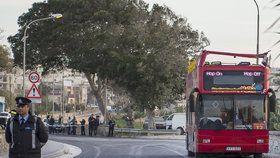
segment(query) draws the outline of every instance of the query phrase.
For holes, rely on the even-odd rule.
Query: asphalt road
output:
[[[90,137],[84,136],[86,137],[79,137],[63,136],[51,136],[50,139],[56,141],[76,146],[82,149],[82,153],[75,158],[186,158],[187,154],[185,148],[185,143],[183,139],[167,139],[169,140],[154,139],[148,138],[150,139],[140,138],[136,139],[124,138],[114,138]]]

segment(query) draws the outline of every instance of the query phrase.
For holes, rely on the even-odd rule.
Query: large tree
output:
[[[9,56],[10,56],[10,53],[8,49],[5,45],[1,44],[0,45],[0,71],[5,71],[10,70],[11,66],[11,61],[12,61]],[[1,30],[0,28],[0,39],[2,38],[1,35],[3,32],[2,28]]]
[[[61,69],[67,67],[84,73],[88,80],[92,89],[92,93],[97,99],[101,112],[105,114],[105,98],[102,94],[102,90],[106,84],[113,82],[125,88],[133,99],[135,105],[142,106],[151,110],[155,106],[159,106],[164,102],[172,99],[176,94],[181,93],[184,85],[182,79],[188,55],[194,51],[198,51],[208,43],[207,39],[201,34],[194,30],[186,23],[186,19],[176,16],[169,8],[155,5],[149,11],[149,6],[141,0],[49,0],[48,3],[34,3],[31,9],[26,13],[19,17],[18,22],[20,28],[17,34],[8,38],[14,54],[16,64],[22,66],[22,56],[23,48],[21,40],[23,36],[24,26],[31,21],[39,18],[46,17],[51,13],[62,13],[64,18],[60,21],[43,21],[34,24],[28,29],[27,50],[27,68],[31,69],[38,64],[41,64],[46,72],[53,69]]]
[[[8,47],[3,44],[0,44],[0,72],[8,72],[12,70],[12,59],[10,57],[10,53]],[[5,97],[6,105],[6,110],[9,109],[13,108],[13,105],[15,105],[14,96],[10,91],[6,90],[0,89],[0,96],[4,96]],[[0,28],[0,39],[3,38],[1,35],[3,32],[2,28],[1,30]]]
[[[120,74],[117,78],[118,83],[128,89],[137,107],[147,110],[148,117],[151,121],[152,112],[156,106],[160,108],[164,104],[172,102],[177,99],[181,99],[184,87],[184,76],[186,69],[187,60],[194,52],[199,51],[209,44],[207,38],[204,37],[203,33],[199,35],[198,31],[192,29],[185,19],[177,16],[169,8],[160,6],[156,4],[152,8],[146,20],[143,31],[137,36],[144,37],[140,41],[141,49],[137,49],[138,53],[131,57],[130,62],[125,67],[125,72]],[[149,120],[149,129],[152,126]]]
[[[280,35],[280,17],[279,17],[268,27],[267,31],[269,30],[274,32],[279,35]],[[272,0],[271,3],[274,8],[279,10],[280,6],[280,1]],[[274,46],[279,46],[280,42],[280,38],[279,40],[275,42]],[[280,53],[278,51],[278,54],[273,61],[274,62],[280,57]]]

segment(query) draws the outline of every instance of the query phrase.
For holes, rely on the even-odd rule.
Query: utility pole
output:
[[[62,18],[62,14],[52,14],[48,17],[37,19],[36,19],[27,24],[24,31],[24,35],[22,41],[23,39],[23,45],[24,43],[23,48],[23,76],[22,74],[23,78],[23,88],[22,86],[23,94],[22,92],[24,98],[26,94],[25,93],[25,78],[26,74],[25,76],[26,70],[26,40],[28,36],[27,35],[27,31],[30,25],[36,22],[48,20],[53,19],[57,19]]]
[[[258,58],[259,52],[259,23],[260,19],[259,12],[259,7],[256,1],[256,0],[253,1],[255,2],[257,9],[257,43],[256,53],[257,55],[256,62],[257,66],[259,63],[259,56]]]
[[[62,71],[62,81],[61,94],[62,95],[61,98],[61,112],[63,119],[64,117],[64,68]]]
[[[52,113],[54,116],[54,72],[52,75],[53,79],[52,86]]]

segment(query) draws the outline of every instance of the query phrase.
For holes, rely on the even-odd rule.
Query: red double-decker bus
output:
[[[275,108],[275,93],[269,87],[269,81],[270,69],[267,60],[267,53],[257,55],[255,54],[247,54],[207,51],[203,51],[200,55],[198,59],[191,62],[188,73],[186,76],[186,94],[188,99],[186,111],[186,146],[189,156],[201,157],[212,154],[227,155],[254,155],[254,158],[260,158],[263,154],[269,152],[269,132],[268,130],[269,112],[274,112]],[[210,55],[218,55],[218,59],[224,59],[225,57],[242,58],[245,62],[233,63],[224,64],[222,61],[206,62],[206,58]],[[259,58],[263,59],[262,65],[251,64],[248,60],[250,58],[254,59]]]

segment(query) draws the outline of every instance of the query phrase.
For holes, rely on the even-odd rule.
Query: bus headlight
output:
[[[257,144],[261,144],[264,143],[264,139],[257,139]]]
[[[202,143],[210,143],[211,142],[210,139],[202,139]]]

